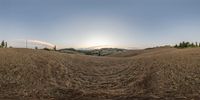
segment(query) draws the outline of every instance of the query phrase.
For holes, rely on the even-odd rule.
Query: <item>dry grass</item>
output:
[[[10,100],[15,99],[26,100],[28,99],[33,100],[37,99],[46,100],[136,100],[140,99],[144,100],[167,99],[167,100],[180,99],[186,99],[184,100],[192,99],[196,100],[200,99],[200,49],[196,48],[183,49],[165,48],[160,48],[143,51],[136,55],[128,50],[129,54],[120,54],[120,57],[103,57],[87,56],[75,54],[67,54],[50,51],[22,49],[0,49],[0,99]]]

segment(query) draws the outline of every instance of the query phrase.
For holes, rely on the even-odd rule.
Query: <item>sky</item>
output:
[[[200,0],[0,0],[0,40],[6,40],[11,44],[26,40],[47,42],[57,46],[59,48],[67,48],[71,47],[76,48],[86,48],[96,46],[108,46],[124,48],[144,48],[163,45],[173,45],[182,41],[200,42]]]

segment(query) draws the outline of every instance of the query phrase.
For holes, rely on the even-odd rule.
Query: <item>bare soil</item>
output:
[[[117,57],[117,54],[107,57],[85,56],[87,55],[71,54],[62,53],[51,51],[24,49],[0,49],[0,100],[193,100],[200,100],[200,48],[177,49],[173,48],[159,48],[143,51],[137,51],[137,54],[133,53],[136,51],[128,51],[128,53],[120,54]]]

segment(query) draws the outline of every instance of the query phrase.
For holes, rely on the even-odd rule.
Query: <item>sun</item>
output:
[[[106,36],[96,35],[97,36],[92,36],[87,39],[84,44],[86,47],[100,46],[114,45],[112,39],[110,37]]]

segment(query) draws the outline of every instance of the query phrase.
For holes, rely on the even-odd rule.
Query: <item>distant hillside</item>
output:
[[[72,54],[85,54],[73,48],[66,48],[64,49],[57,50],[58,52]]]
[[[150,53],[154,53],[159,52],[157,53],[162,52],[168,52],[168,50],[172,51],[170,50],[176,50],[176,48],[166,47],[154,47],[156,48],[151,48],[136,50],[127,50],[124,52],[116,52],[109,55],[107,56],[112,57],[131,57],[136,56],[141,54]]]
[[[116,53],[128,51],[126,49],[112,48],[104,48],[98,49],[84,50],[78,50],[71,48],[68,48],[64,49],[58,50],[59,52],[73,54],[79,54],[90,55],[101,56],[105,56],[110,55]]]

